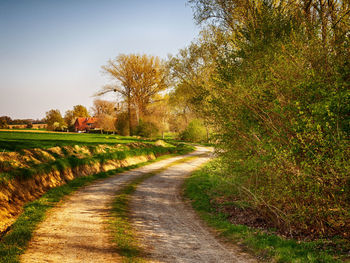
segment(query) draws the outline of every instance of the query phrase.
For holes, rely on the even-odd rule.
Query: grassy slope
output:
[[[53,161],[47,162],[48,163],[34,164],[28,168],[18,168],[5,172],[0,173],[0,182],[5,182],[12,179],[16,177],[26,179],[38,174],[42,174],[47,173],[51,171],[56,170],[61,172],[68,168],[74,168],[82,165],[98,163],[102,164],[110,160],[122,160],[128,157],[138,156],[152,154],[152,153],[157,156],[167,153],[173,153],[177,152],[181,148],[171,147],[152,146],[152,147],[132,149],[123,151],[118,151],[107,153],[98,154],[91,156],[83,158],[78,158],[74,156],[70,156],[65,158],[59,158]],[[181,147],[184,149],[187,147]]]
[[[344,252],[340,251],[343,249],[337,247],[337,241],[335,241],[333,246],[325,246],[330,240],[321,240],[309,242],[303,242],[289,239],[285,239],[270,233],[256,229],[250,228],[243,225],[235,225],[229,222],[225,214],[218,214],[216,208],[221,204],[216,204],[213,197],[220,195],[220,188],[225,188],[225,184],[224,179],[217,177],[211,169],[214,169],[210,163],[202,169],[194,173],[191,177],[186,180],[184,187],[185,196],[192,200],[193,207],[208,224],[218,230],[223,236],[236,243],[239,242],[247,249],[264,261],[273,262],[323,262],[327,263],[334,262],[340,262]]]
[[[100,144],[121,144],[141,141],[145,143],[151,143],[151,141],[146,141],[142,140],[132,137],[127,137],[114,135],[96,134],[83,134],[63,133],[41,132],[37,132],[3,131],[0,130],[0,151],[18,151],[22,149],[37,148],[48,148],[56,146],[77,145],[87,145],[85,146]]]

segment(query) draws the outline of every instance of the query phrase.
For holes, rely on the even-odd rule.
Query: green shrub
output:
[[[192,121],[191,121],[184,131],[181,133],[180,138],[185,141],[198,142],[202,142],[206,140],[207,138],[207,134],[206,129],[201,120],[196,119]]]
[[[145,122],[147,121],[140,120],[139,124],[136,128],[135,130],[135,134],[140,136],[148,138],[156,136],[158,133],[159,132],[157,127],[154,123],[150,122]]]

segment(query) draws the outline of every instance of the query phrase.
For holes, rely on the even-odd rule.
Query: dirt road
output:
[[[212,234],[202,226],[195,214],[188,206],[184,204],[179,196],[179,188],[185,176],[209,159],[208,155],[170,167],[147,180],[139,186],[132,202],[132,221],[139,232],[141,241],[153,262],[254,262],[247,260],[245,255],[241,257],[237,249],[228,249],[214,238]],[[106,224],[109,214],[110,205],[116,191],[126,183],[141,175],[153,172],[175,161],[190,156],[186,155],[172,158],[155,163],[100,181],[82,189],[69,197],[57,207],[51,210],[44,221],[39,226],[35,233],[27,251],[21,256],[20,261],[26,263],[57,262],[97,262],[101,263],[122,262],[115,250],[115,245],[111,242],[109,233]],[[199,147],[196,152],[190,155],[198,155],[209,152],[207,148]]]
[[[58,262],[56,263],[69,262],[97,262],[101,263],[106,262],[119,262],[119,258],[115,251],[114,244],[111,243],[109,234],[106,228],[106,220],[108,216],[109,206],[114,197],[115,192],[124,184],[129,181],[134,179],[143,174],[149,173],[161,168],[172,162],[183,158],[183,156],[178,156],[123,173],[96,183],[80,190],[68,198],[60,205],[50,211],[45,221],[41,223],[35,232],[32,240],[29,245],[28,250],[21,256],[20,261],[25,263]]]
[[[184,178],[199,166],[208,160],[208,156],[203,156],[197,159],[171,167],[147,180],[138,186],[132,201],[132,220],[139,235],[140,243],[144,245],[144,249],[148,252],[150,259],[154,262],[171,262],[202,263],[209,262],[218,263],[223,262],[227,263],[234,262],[254,262],[256,261],[232,246],[228,247],[215,238],[211,232],[204,226],[200,222],[197,216],[189,206],[190,205],[184,203],[180,195],[180,187]],[[207,151],[204,147],[200,151]]]

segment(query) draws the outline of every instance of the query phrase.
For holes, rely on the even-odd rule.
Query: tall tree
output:
[[[106,86],[96,95],[101,95],[112,92],[116,92],[128,105],[129,126],[130,134],[132,134],[132,116],[131,112],[133,108],[136,113],[136,120],[139,124],[139,119],[146,113],[147,107],[152,101],[152,98],[161,91],[167,88],[167,80],[166,67],[164,66],[164,62],[157,57],[145,55],[128,54],[130,55],[121,54],[113,60],[108,61],[107,65],[102,67],[105,73],[109,75],[114,82]]]

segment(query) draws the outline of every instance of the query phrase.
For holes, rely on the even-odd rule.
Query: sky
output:
[[[0,116],[6,115],[14,119],[25,118],[40,119],[45,117],[45,113],[51,109],[59,109],[63,115],[68,110],[79,104],[83,105],[90,109],[96,92],[111,80],[102,71],[101,66],[106,65],[107,61],[114,58],[120,54],[128,54],[132,53],[153,55],[166,59],[168,54],[176,55],[179,49],[186,47],[197,36],[200,29],[194,22],[191,8],[185,0],[0,0]]]

